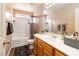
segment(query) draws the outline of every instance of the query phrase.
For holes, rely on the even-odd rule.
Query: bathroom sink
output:
[[[79,49],[79,40],[70,38],[64,38],[64,44],[68,45],[75,48]]]

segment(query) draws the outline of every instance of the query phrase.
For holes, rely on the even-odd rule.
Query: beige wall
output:
[[[74,14],[75,11],[73,7],[75,6],[70,6],[66,8],[59,11],[55,14],[56,20],[58,20],[57,23],[66,23],[67,25],[67,32],[69,33],[73,33],[75,30],[75,12]]]
[[[62,23],[66,23],[67,25],[67,32],[70,33],[74,33],[75,31],[75,8],[79,8],[79,4],[69,4],[71,5],[67,6],[64,8],[60,10],[55,12],[54,14],[53,12],[53,16],[51,13],[50,17],[54,17],[52,19],[52,30],[53,32],[57,32],[57,27],[56,29],[57,24]]]

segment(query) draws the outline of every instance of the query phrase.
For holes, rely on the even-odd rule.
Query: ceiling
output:
[[[70,3],[56,3],[51,6],[45,9],[46,13],[51,13],[51,10],[53,14],[54,13],[70,5]]]
[[[32,12],[38,9],[39,7],[40,9],[43,4],[44,3],[8,3],[10,4],[6,4],[6,8],[8,9],[11,8],[21,10]]]
[[[67,7],[68,6],[70,5],[70,3],[56,3],[49,7],[44,10],[44,7],[43,7],[45,5],[45,3],[6,3],[6,8],[8,11],[9,9],[17,9],[18,10],[28,11],[28,12],[35,12],[35,14],[37,15],[37,14],[44,13],[42,12],[43,10],[46,12],[46,14],[53,13],[56,12],[62,9],[63,8]],[[38,10],[38,11],[37,10]],[[37,11],[37,12],[36,11]]]

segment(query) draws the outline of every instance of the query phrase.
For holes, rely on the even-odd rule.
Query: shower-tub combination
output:
[[[13,23],[14,33],[12,34],[12,48],[20,47],[20,46],[28,45],[30,41],[30,43],[33,43],[33,40],[32,39],[33,39],[33,34],[34,34],[34,31],[37,32],[37,30],[35,30],[35,28],[37,29],[37,25],[36,24],[32,24],[32,22],[30,22],[29,20],[34,20],[30,18],[15,18],[14,23]],[[34,25],[34,28],[33,28],[33,25]],[[32,24],[32,25],[31,24]]]

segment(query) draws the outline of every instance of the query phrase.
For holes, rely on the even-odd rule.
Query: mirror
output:
[[[46,19],[45,22],[45,30],[49,32],[51,32],[51,19]]]
[[[42,29],[46,32],[51,32],[52,22],[52,20],[46,17],[44,17],[42,21],[43,23],[44,29]]]

